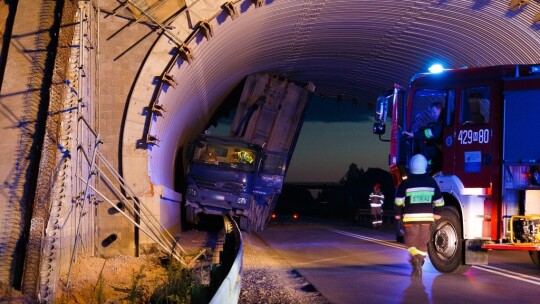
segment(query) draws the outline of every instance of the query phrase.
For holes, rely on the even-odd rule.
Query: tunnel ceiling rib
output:
[[[247,0],[237,2],[235,6],[243,8],[234,20],[224,15],[209,21],[214,26],[214,35],[209,41],[201,37],[190,43],[195,58],[191,64],[180,63],[171,71],[179,83],[178,87],[160,95],[159,100],[168,110],[168,115],[152,124],[152,131],[163,139],[162,144],[151,151],[157,167],[163,159],[173,159],[176,149],[202,129],[225,96],[248,74],[256,72],[287,73],[291,79],[299,83],[314,82],[317,93],[332,96],[343,95],[346,101],[355,98],[361,102],[371,102],[395,83],[405,85],[414,73],[425,71],[429,65],[437,61],[453,68],[505,64],[540,63],[540,26],[531,24],[533,16],[540,12],[540,3],[533,1],[516,12],[508,10],[508,1],[437,0],[429,1],[393,0],[368,1],[318,0],[281,0],[265,1],[264,5],[257,8]],[[170,179],[171,172],[164,174],[163,179]]]

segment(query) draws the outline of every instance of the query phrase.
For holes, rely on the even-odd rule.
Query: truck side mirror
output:
[[[385,123],[375,122],[373,126],[373,134],[380,135],[386,134],[385,133]]]
[[[379,96],[377,99],[376,105],[375,118],[375,122],[373,126],[373,134],[380,135],[385,134],[385,122],[387,118],[388,100],[388,98],[384,96]]]
[[[375,120],[377,123],[382,123],[383,125],[387,118],[388,100],[388,98],[384,96],[379,96],[377,99],[376,105]]]

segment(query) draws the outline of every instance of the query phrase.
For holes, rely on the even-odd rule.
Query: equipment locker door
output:
[[[476,86],[466,87],[459,90],[460,95],[457,100],[456,105],[456,117],[454,138],[455,164],[455,173],[459,176],[465,187],[470,188],[487,188],[491,186],[491,173],[493,161],[493,123],[494,117],[492,108],[495,103],[492,102],[493,87],[485,85],[480,85]]]

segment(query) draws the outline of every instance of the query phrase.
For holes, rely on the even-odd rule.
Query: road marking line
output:
[[[485,265],[474,265],[473,268],[484,271],[511,278],[522,281],[537,285],[540,285],[540,278],[535,277],[508,270],[496,267]]]
[[[526,282],[540,286],[540,278],[535,277],[504,269],[492,266],[484,265],[473,265],[472,268],[473,268],[498,275]],[[341,230],[330,228],[324,228],[324,229],[344,235],[363,240],[387,246],[399,249],[407,250],[404,245],[399,245],[390,241],[377,239],[353,233]]]
[[[404,249],[405,251],[406,247],[403,245],[397,244],[390,241],[385,240],[381,240],[361,235],[356,234],[341,230],[330,228],[324,228],[327,230],[331,231],[348,236],[350,236],[354,238],[360,239],[371,242],[380,244],[399,249]]]

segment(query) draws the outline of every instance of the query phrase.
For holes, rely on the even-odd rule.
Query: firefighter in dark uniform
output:
[[[396,191],[395,200],[396,220],[402,220],[405,232],[405,244],[410,255],[410,263],[413,269],[411,275],[413,277],[421,277],[422,273],[422,266],[427,255],[427,246],[430,236],[430,230],[434,220],[441,218],[437,214],[440,207],[444,205],[442,194],[435,180],[428,174],[426,174],[427,162],[426,158],[420,154],[416,154],[411,159],[409,165],[410,176],[401,182]]]
[[[373,228],[377,228],[381,226],[383,221],[382,220],[382,205],[384,202],[384,195],[380,189],[380,185],[381,184],[377,183],[374,186],[373,191],[369,196],[369,200],[371,212],[372,226]]]
[[[403,134],[410,138],[415,140],[417,147],[417,152],[423,154],[428,161],[428,167],[432,169],[435,172],[441,170],[442,158],[442,154],[439,146],[442,144],[442,133],[444,126],[444,116],[440,114],[444,111],[444,106],[439,102],[434,102],[429,105],[428,109],[429,115],[433,121],[426,126],[413,132],[408,132],[404,131]]]

